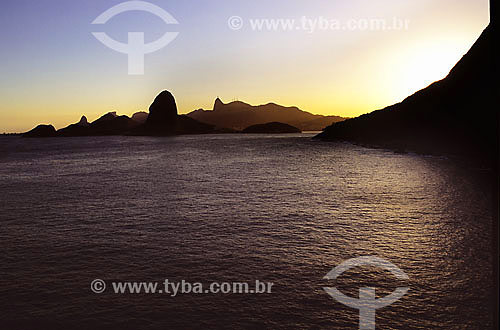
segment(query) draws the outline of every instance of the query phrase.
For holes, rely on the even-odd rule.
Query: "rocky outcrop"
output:
[[[226,133],[227,131],[223,129],[219,129],[213,125],[203,123],[185,115],[178,115],[175,99],[171,93],[167,91],[162,91],[155,99],[150,107],[150,111],[145,124],[134,129],[127,134],[132,135],[155,136],[166,136],[192,134]]]
[[[31,130],[27,132],[22,135],[24,137],[34,138],[51,137],[55,137],[57,134],[55,128],[53,127],[55,126],[42,124],[37,126]]]
[[[269,133],[273,134],[288,133],[301,133],[301,130],[293,126],[284,123],[276,122],[269,122],[271,123],[253,125],[244,129],[241,133]]]
[[[220,99],[220,98],[217,97],[214,103],[213,109],[214,111],[221,110],[223,108],[224,104]]]
[[[83,115],[80,120],[76,125],[84,127],[89,126],[88,120],[87,119],[85,115]]]
[[[172,135],[176,134],[177,114],[177,108],[175,100],[172,94],[168,91],[163,91],[154,100],[149,109],[149,115],[145,124],[146,131],[153,135]]]

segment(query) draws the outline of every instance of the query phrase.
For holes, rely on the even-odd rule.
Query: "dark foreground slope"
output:
[[[331,125],[316,137],[325,140],[345,140],[365,144],[428,153],[449,153],[466,155],[472,157],[488,159],[494,156],[498,147],[497,140],[498,114],[500,105],[499,98],[500,93],[496,65],[493,55],[493,50],[496,34],[490,24],[484,31],[469,51],[455,66],[446,78],[435,83],[407,98],[402,102],[368,114]]]

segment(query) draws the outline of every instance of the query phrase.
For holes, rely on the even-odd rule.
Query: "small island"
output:
[[[261,133],[270,134],[274,134],[295,133],[299,133],[303,132],[298,128],[288,124],[277,122],[269,122],[271,123],[259,124],[250,126],[244,129],[241,133],[246,133],[263,134]]]

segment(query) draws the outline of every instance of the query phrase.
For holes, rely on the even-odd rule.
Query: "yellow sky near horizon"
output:
[[[488,24],[488,1],[444,0],[437,1],[423,0],[380,9],[373,17],[387,12],[387,17],[397,16],[409,20],[409,29],[394,31],[318,31],[314,33],[245,31],[238,35],[233,31],[218,31],[228,27],[211,21],[216,31],[193,43],[197,30],[180,30],[179,39],[168,46],[166,51],[146,56],[145,76],[130,76],[126,74],[126,55],[116,53],[99,44],[87,31],[81,32],[84,43],[62,54],[49,44],[33,57],[25,52],[36,50],[19,41],[0,56],[4,65],[0,82],[0,132],[24,132],[41,123],[52,124],[58,129],[78,121],[83,114],[91,121],[110,111],[130,115],[138,111],[146,111],[156,95],[164,89],[171,91],[176,99],[179,112],[184,114],[199,108],[212,109],[215,98],[220,97],[225,104],[235,99],[254,105],[272,102],[286,106],[295,106],[315,114],[353,117],[394,104],[435,81],[444,78],[457,61],[465,54]],[[365,2],[355,1],[348,5],[343,3],[344,16],[370,10]],[[331,8],[330,17],[336,17],[340,8],[319,1],[323,7],[320,12],[326,16]],[[58,34],[47,36],[49,42],[60,43]],[[390,0],[383,0],[388,4],[397,4]],[[288,13],[284,17],[295,16]]]

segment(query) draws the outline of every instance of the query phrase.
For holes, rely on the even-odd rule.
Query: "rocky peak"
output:
[[[220,98],[217,97],[214,103],[213,111],[214,109],[214,111],[220,109],[222,109],[220,108],[225,105],[224,104],[220,99]]]
[[[77,124],[77,125],[82,126],[88,126],[89,124],[87,119],[85,115],[83,115],[80,120]]]
[[[169,129],[175,127],[176,122],[177,118],[177,109],[175,100],[173,96],[170,92],[165,90],[159,94],[151,105],[149,109],[149,115],[146,122],[146,126],[164,129]]]

